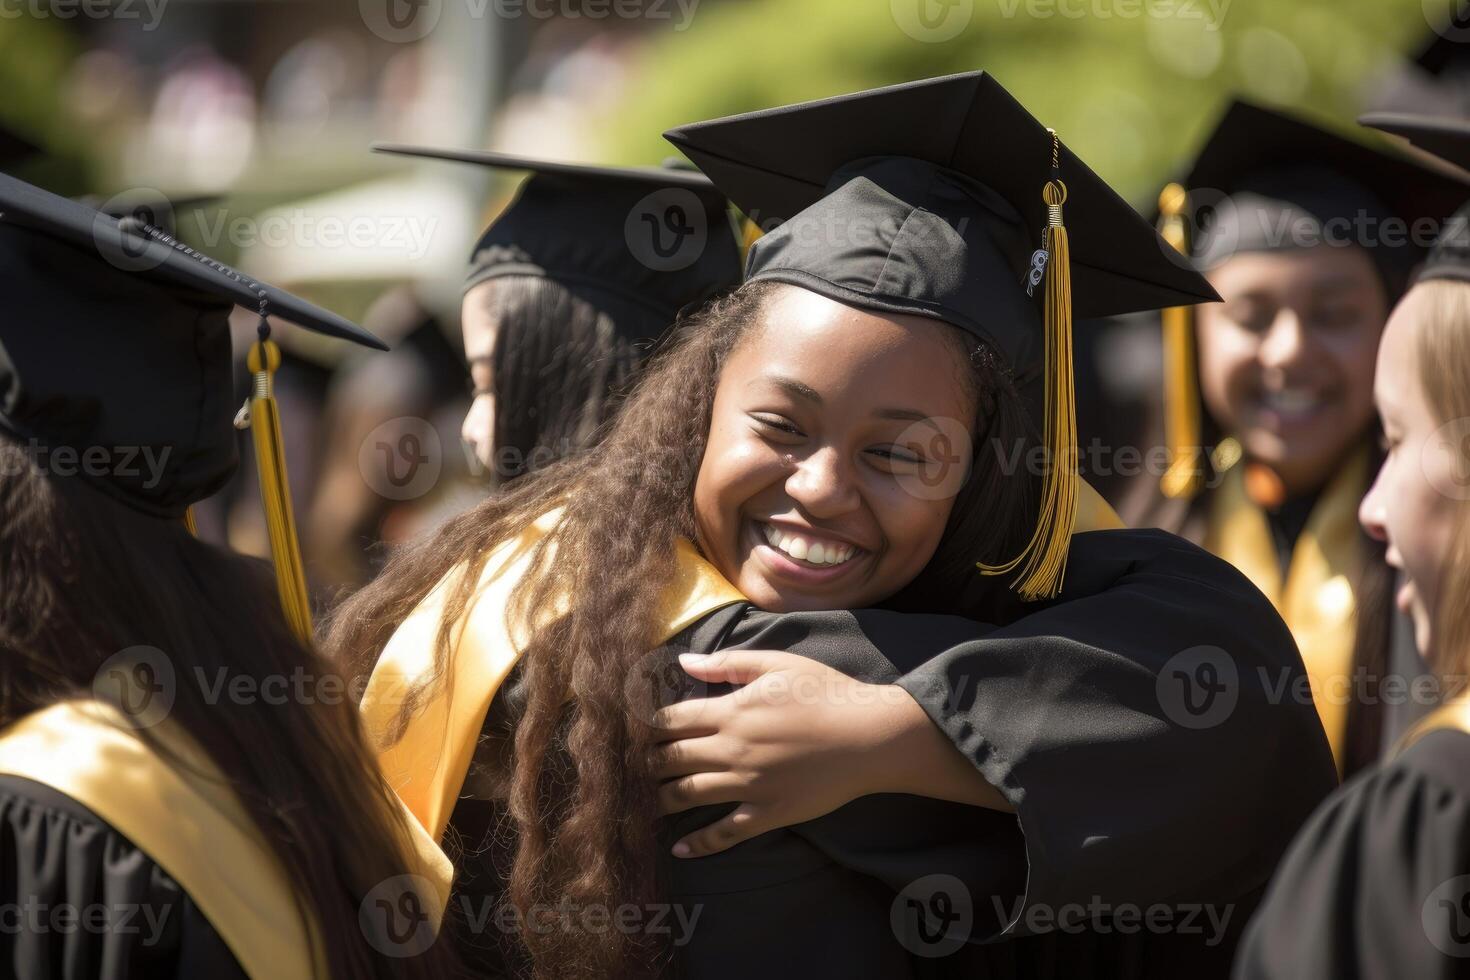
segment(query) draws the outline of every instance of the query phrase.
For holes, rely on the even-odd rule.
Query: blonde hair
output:
[[[1440,425],[1456,420],[1470,418],[1470,323],[1470,282],[1435,280],[1416,285],[1411,292],[1418,306],[1416,349],[1419,379],[1430,407]],[[1437,651],[1430,666],[1453,688],[1445,691],[1446,696],[1462,694],[1470,673],[1470,609],[1463,601],[1441,601],[1433,624]],[[1470,507],[1462,507],[1457,519],[1440,590],[1443,596],[1470,597]],[[1470,454],[1461,452],[1456,457],[1458,485],[1470,486]]]

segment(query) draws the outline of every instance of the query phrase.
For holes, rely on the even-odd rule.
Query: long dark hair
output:
[[[488,280],[471,292],[471,300],[495,321],[497,334],[491,357],[491,374],[496,403],[494,442],[494,478],[503,482],[589,447],[597,440],[665,324],[650,310],[610,294],[584,295],[553,279],[525,276],[507,276]]]
[[[417,957],[380,956],[359,922],[359,907],[369,892],[410,869],[404,849],[404,815],[381,778],[349,698],[334,696],[332,683],[315,686],[317,704],[289,697],[210,697],[214,685],[249,677],[263,694],[267,678],[330,678],[334,672],[325,659],[292,638],[277,604],[268,567],[196,540],[181,522],[144,516],[77,480],[54,478],[42,472],[16,441],[0,437],[0,727],[60,701],[94,697],[99,670],[119,652],[144,645],[157,650],[173,673],[173,702],[167,717],[182,725],[231,783],[253,824],[278,858],[301,908],[315,923],[333,980],[443,977],[452,967],[448,944],[438,943]],[[145,727],[138,734],[167,754]]]
[[[451,521],[433,536],[394,555],[378,579],[337,608],[325,642],[332,655],[368,669],[398,625],[444,576],[453,574],[435,651],[441,675],[450,652],[450,628],[465,614],[491,547],[516,535],[552,507],[564,507],[564,519],[533,555],[532,565],[514,598],[513,617],[555,607],[558,596],[576,596],[568,612],[536,631],[520,662],[526,702],[514,735],[508,806],[514,858],[506,891],[523,918],[539,907],[639,904],[658,900],[655,798],[644,760],[649,732],[625,695],[626,684],[657,643],[656,602],[671,577],[676,539],[694,539],[693,491],[722,366],[753,323],[775,286],[752,283],[715,302],[676,328],[667,347],[652,359],[603,441],[591,451],[524,479]],[[1004,472],[1005,454],[976,449],[974,470],[955,503],[947,532],[925,576],[955,597],[976,577],[974,562],[1006,559],[1027,540],[1035,482],[1031,474]],[[624,936],[620,930],[574,936],[557,929],[521,932],[537,978],[637,976],[655,973],[662,952],[651,937]],[[1024,410],[997,357],[981,348],[968,361],[977,403],[978,431],[1008,451],[1026,439]],[[411,696],[402,708],[405,719],[416,707]]]

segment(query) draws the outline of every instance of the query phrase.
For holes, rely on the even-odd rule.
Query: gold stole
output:
[[[1270,599],[1287,624],[1299,648],[1311,683],[1315,705],[1341,773],[1348,709],[1353,690],[1352,663],[1357,611],[1352,579],[1362,560],[1356,510],[1367,485],[1367,451],[1356,454],[1324,490],[1295,544],[1283,583],[1266,514],[1246,497],[1242,465],[1231,468],[1210,501],[1205,548],[1238,568]]]
[[[441,839],[462,789],[493,697],[525,648],[530,630],[525,624],[509,624],[507,611],[510,595],[529,567],[534,547],[559,519],[559,511],[543,516],[515,540],[496,547],[488,558],[470,607],[451,633],[447,677],[434,677],[434,650],[444,602],[459,573],[449,573],[392,635],[366,687],[361,707],[365,726],[379,748],[379,761],[386,779],[436,842]],[[677,542],[675,573],[656,618],[662,643],[717,609],[746,599],[686,541]],[[1074,532],[1123,527],[1112,508],[1086,482],[1081,484]],[[416,690],[424,697],[397,741],[392,738],[401,703]]]
[[[1395,757],[1401,754],[1424,736],[1436,730],[1456,730],[1470,734],[1470,696],[1461,696],[1442,705],[1413,725],[1399,739],[1391,755]]]
[[[226,779],[182,727],[167,719],[150,729],[150,735],[184,765],[178,766],[163,759],[134,732],[127,717],[110,705],[95,701],[61,702],[31,714],[0,732],[0,772],[42,783],[77,801],[142,850],[186,891],[250,977],[260,980],[312,980],[329,976],[315,924],[304,920],[285,872],[239,802]],[[426,878],[439,895],[431,913],[436,929],[447,898],[453,868],[440,850],[409,820],[418,866],[411,869]]]

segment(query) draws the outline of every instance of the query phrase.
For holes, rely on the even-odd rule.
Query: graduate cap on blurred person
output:
[[[255,386],[248,410],[283,606],[299,637],[311,633],[305,585],[286,486],[278,417],[270,384],[280,354],[269,339],[272,318],[381,350],[385,345],[355,324],[267,284],[260,283],[183,245],[133,215],[118,218],[0,173],[0,288],[7,310],[0,322],[0,427],[51,452],[64,447],[82,462],[71,470],[130,507],[161,518],[186,518],[188,506],[221,488],[237,463],[229,312],[236,304],[260,315],[258,337],[248,356]]]
[[[1360,124],[1404,138],[1416,147],[1462,169],[1470,170],[1470,120],[1391,113],[1374,113],[1359,118]],[[1446,224],[1415,276],[1414,282],[1447,280],[1470,283],[1470,203],[1463,203]],[[1470,187],[1463,197],[1470,202]]]
[[[1206,281],[1169,249],[1149,224],[989,75],[978,70],[682,126],[665,133],[765,234],[750,247],[746,279],[793,284],[860,308],[939,319],[962,329],[998,351],[1022,380],[1040,365],[1044,380],[1043,437],[1051,453],[1035,536],[1020,556],[1002,566],[980,566],[989,575],[1017,570],[1016,589],[1024,599],[1055,595],[1061,584],[1078,491],[1071,321],[1218,299]]]
[[[1324,129],[1294,116],[1240,100],[1229,105],[1181,182],[1168,185],[1159,198],[1161,231],[1174,247],[1191,256],[1199,268],[1208,271],[1240,253],[1287,252],[1318,245],[1363,247],[1371,258],[1390,304],[1400,295],[1438,227],[1470,193],[1470,186],[1454,176],[1423,165],[1388,147],[1373,147]],[[1187,499],[1200,492],[1205,478],[1192,310],[1178,307],[1164,313],[1165,427],[1171,462],[1159,485],[1166,496]],[[1213,462],[1216,469],[1228,469],[1240,456],[1229,442]]]
[[[529,172],[513,202],[489,225],[473,249],[465,289],[504,275],[549,278],[596,303],[609,294],[645,308],[668,324],[681,312],[740,282],[740,252],[726,199],[705,176],[688,168],[612,167],[562,163],[490,151],[443,149],[380,143],[372,145],[377,152],[465,163],[499,170]]]

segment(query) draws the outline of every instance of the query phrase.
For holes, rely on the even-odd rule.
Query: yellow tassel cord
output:
[[[198,534],[197,526],[192,507],[186,509],[183,519],[184,524],[189,533],[193,536],[197,538]]]
[[[1201,414],[1195,347],[1194,307],[1184,306],[1162,310],[1164,369],[1164,396],[1165,436],[1169,451],[1169,466],[1160,481],[1161,492],[1169,498],[1192,498],[1202,490],[1204,475],[1200,464]],[[1186,190],[1177,183],[1170,183],[1161,194],[1158,202],[1162,218],[1160,232],[1165,241],[1183,255],[1190,254],[1184,216],[1187,200]]]
[[[1048,256],[1044,273],[1045,375],[1045,416],[1043,432],[1049,463],[1045,477],[1036,527],[1028,544],[1015,559],[1002,565],[977,564],[983,575],[1005,574],[1020,566],[1019,576],[1010,584],[1024,600],[1055,597],[1062,586],[1077,506],[1079,481],[1073,361],[1072,308],[1069,238],[1061,216],[1067,192],[1064,182],[1054,179],[1047,184],[1043,194],[1049,214],[1043,247]]]
[[[272,377],[280,364],[280,350],[270,340],[261,340],[251,347],[247,364],[253,375],[254,387],[250,404],[250,424],[258,468],[260,487],[281,603],[288,623],[299,639],[309,643],[312,633],[311,617],[303,563],[297,538],[286,473],[278,406],[273,395]]]

